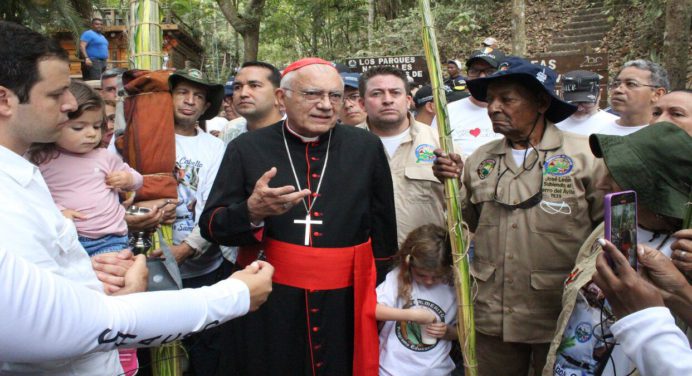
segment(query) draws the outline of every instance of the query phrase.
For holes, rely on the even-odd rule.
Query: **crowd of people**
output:
[[[692,205],[692,90],[670,90],[665,70],[654,62],[639,59],[626,62],[607,87],[609,108],[601,109],[601,76],[583,69],[562,74],[501,51],[495,38],[488,38],[465,60],[449,59],[445,90],[453,150],[442,151],[432,87],[416,85],[399,67],[375,66],[362,73],[339,71],[332,62],[313,57],[299,59],[281,70],[266,61],[245,62],[222,86],[195,68],[152,75],[149,87],[162,86],[154,100],[133,100],[152,93],[132,89],[137,76],[99,61],[97,21],[81,40],[86,72],[99,77],[97,90],[70,76],[68,55],[57,43],[25,27],[0,20],[0,204],[3,208],[0,248],[0,374],[116,375],[151,372],[142,349],[182,339],[189,359],[188,375],[461,375],[466,364],[457,347],[457,298],[443,181],[456,178],[462,186],[459,199],[471,241],[468,255],[474,282],[475,336],[479,375],[626,375],[637,369],[641,375],[692,375],[692,352],[686,331],[692,320]],[[634,271],[625,254],[604,238],[604,194],[627,190],[638,193],[636,255],[640,266]],[[152,291],[145,255],[133,253],[145,234],[156,233],[158,227],[171,229],[171,244],[153,243],[149,261],[165,255],[178,266],[181,290]],[[133,115],[163,120],[151,132],[170,142],[135,136]],[[142,160],[169,158],[173,171],[142,171]],[[140,367],[128,362],[138,351]],[[156,148],[142,148],[140,143],[155,143]]]

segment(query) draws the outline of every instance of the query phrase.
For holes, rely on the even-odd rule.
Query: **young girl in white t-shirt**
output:
[[[456,295],[454,290],[451,247],[447,232],[441,227],[434,225],[426,225],[413,230],[407,237],[397,255],[394,269],[388,273],[384,282],[377,287],[377,297],[376,319],[385,322],[380,332],[380,375],[412,375],[447,376],[454,370],[455,366],[449,354],[453,341],[457,339],[457,335],[455,323],[457,310]]]

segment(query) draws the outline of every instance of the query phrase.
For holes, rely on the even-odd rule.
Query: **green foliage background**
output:
[[[259,51],[259,59],[271,62],[280,67],[298,58],[306,56],[318,56],[339,62],[348,57],[423,54],[423,49],[420,35],[420,16],[416,0],[266,0],[262,16]],[[636,56],[658,60],[662,46],[665,6],[665,0],[526,0],[528,8],[548,10],[552,14],[552,22],[559,21],[559,13],[563,6],[593,6],[594,2],[603,4],[613,23],[613,31],[603,40],[611,56],[611,62],[617,65],[624,59]],[[431,1],[440,53],[443,60],[454,58],[464,59],[486,35],[503,38],[502,49],[509,50],[511,0],[437,0]],[[220,11],[216,0],[161,0],[163,11],[170,10],[176,13],[182,21],[188,25],[205,49],[201,68],[222,82],[243,61],[242,38],[233,30]],[[41,32],[50,33],[60,30],[71,30],[76,38],[88,25],[90,9],[107,8],[120,8],[126,11],[131,0],[0,0],[0,18],[20,22]],[[540,52],[532,49],[542,48],[558,30],[548,31],[540,30],[542,20],[527,19],[530,54]],[[375,20],[373,24],[373,39],[368,43],[368,11],[370,1],[375,4]],[[248,0],[234,0],[242,10]],[[636,18],[636,22],[628,22],[622,14]],[[539,29],[531,31],[531,26]]]

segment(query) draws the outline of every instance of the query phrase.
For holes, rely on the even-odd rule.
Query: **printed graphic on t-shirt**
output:
[[[403,346],[410,350],[418,352],[425,352],[431,350],[440,342],[438,341],[433,345],[424,344],[422,340],[422,326],[416,323],[405,321],[396,321],[395,332],[398,339]],[[445,313],[443,309],[433,302],[422,299],[417,299],[416,309],[427,309],[433,312],[437,317],[436,322],[445,322]],[[413,302],[408,302],[403,308],[411,308],[414,306]]]
[[[183,238],[194,228],[196,197],[199,181],[199,173],[204,164],[200,161],[182,157],[176,163],[175,170],[175,174],[178,185],[178,204],[176,210],[176,220],[174,224],[174,233],[183,235]],[[181,239],[174,239],[174,241],[180,241]]]

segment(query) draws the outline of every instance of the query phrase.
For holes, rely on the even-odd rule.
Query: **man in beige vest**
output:
[[[406,73],[396,67],[374,67],[362,74],[359,81],[360,101],[367,114],[366,121],[358,126],[379,136],[385,148],[393,180],[397,225],[397,235],[399,246],[404,241],[408,233],[417,227],[430,223],[445,226],[443,185],[434,177],[431,167],[434,159],[433,151],[439,147],[437,132],[425,124],[417,122],[408,111],[412,100]]]

